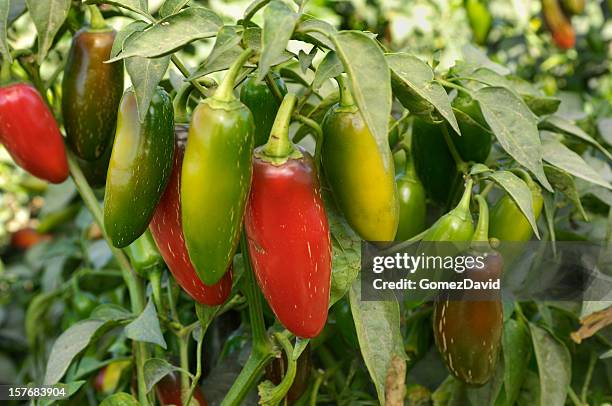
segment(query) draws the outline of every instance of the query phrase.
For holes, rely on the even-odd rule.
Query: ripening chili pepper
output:
[[[274,122],[277,113],[280,106],[280,101],[278,101],[273,92],[265,82],[257,82],[256,75],[250,75],[241,87],[240,96],[240,100],[251,110],[255,124],[255,142],[254,146],[257,147],[266,143]],[[288,92],[285,84],[281,77],[273,73],[274,82],[283,96]]]
[[[318,335],[325,325],[330,298],[331,256],[330,232],[314,162],[308,153],[294,146],[289,139],[289,125],[296,98],[294,94],[288,94],[281,105],[267,144],[255,150],[253,162],[253,182],[245,217],[245,227],[254,274],[261,289],[274,314],[287,329],[297,336],[310,338]]]
[[[118,386],[124,371],[131,365],[131,360],[122,360],[120,361],[114,361],[100,369],[96,375],[92,385],[97,392],[107,394],[115,392]]]
[[[456,115],[461,132],[461,136],[452,131],[453,142],[462,159],[465,161],[484,163],[489,155],[492,145],[492,134],[484,118],[477,102],[470,98],[462,95],[457,97],[453,101],[453,107],[461,113]]]
[[[116,34],[114,30],[106,25],[97,7],[93,6],[89,8],[92,12],[91,26],[82,29],[74,35],[65,68],[62,84],[62,109],[68,144],[79,158],[90,161],[100,159],[113,139],[117,117],[117,113],[123,90],[123,61],[108,64],[103,62],[109,59]]]
[[[188,130],[186,126],[176,125],[175,130],[175,149],[173,170],[167,186],[158,204],[150,224],[150,229],[154,239],[170,271],[181,288],[199,303],[212,306],[223,304],[231,292],[232,286],[232,271],[228,271],[218,283],[212,286],[205,285],[198,276],[190,260],[185,243],[182,224],[180,196],[181,180],[181,170],[184,156]]]
[[[324,118],[323,127],[322,163],[325,175],[335,200],[352,228],[366,241],[392,241],[396,235],[399,219],[399,205],[395,178],[394,160],[387,141],[379,145],[367,126],[347,87],[343,84],[341,88],[341,98],[340,103],[331,108]]]
[[[575,32],[570,20],[564,13],[558,0],[542,0],[542,9],[545,21],[552,35],[554,42],[559,48],[566,49],[574,48],[575,42]]]
[[[186,398],[183,400],[181,386],[181,381],[179,373],[175,372],[171,372],[162,378],[155,386],[157,397],[161,405],[166,405],[183,406],[183,402],[187,400]],[[193,402],[197,403],[201,406],[207,406],[207,403],[202,392],[201,388],[197,385],[193,395]],[[185,397],[189,395],[183,395]]]
[[[562,6],[564,10],[565,11],[570,15],[576,15],[583,14],[585,9],[585,0],[562,0]]]
[[[469,207],[473,183],[469,178],[464,192],[458,205],[452,210],[437,220],[427,231],[423,238],[423,241],[470,241],[474,233],[473,221]]]
[[[123,96],[119,110],[117,128],[110,162],[108,170],[104,206],[104,222],[106,231],[113,245],[119,248],[129,245],[145,232],[148,226],[171,173],[174,150],[174,133],[173,108],[169,95],[159,86],[153,96],[143,122],[139,121],[136,98],[133,88],[128,89]]]
[[[414,165],[414,161],[408,148],[405,149],[406,161],[404,173],[399,174],[396,178],[400,210],[400,215],[398,228],[395,241],[405,241],[425,230],[426,208],[425,190],[416,173]]]
[[[458,379],[471,386],[482,386],[494,375],[500,350],[503,327],[503,309],[500,290],[484,289],[480,291],[443,291],[434,303],[434,317],[433,326],[436,345],[449,371]],[[476,195],[480,211],[479,220],[470,252],[466,254],[474,257],[473,266],[468,266],[460,277],[479,282],[496,281],[502,276],[503,261],[501,255],[492,249],[488,242],[488,211],[485,199]],[[481,258],[482,266],[478,265],[477,257]]]
[[[49,234],[43,234],[32,228],[24,228],[19,230],[18,230],[11,234],[11,239],[10,243],[13,248],[21,250],[26,250],[37,244],[41,242],[52,240],[52,236]]]
[[[248,108],[234,96],[233,91],[235,79],[252,51],[247,49],[236,61],[213,97],[207,99],[196,107],[192,117],[182,170],[181,191],[182,222],[185,240],[190,258],[201,280],[208,285],[213,285],[220,281],[230,266],[239,240],[243,218],[252,178],[252,167],[251,163],[254,139],[254,123],[252,115]]]
[[[415,116],[413,121],[411,147],[412,154],[418,177],[421,181],[429,198],[439,204],[446,204],[451,197],[450,195],[455,181],[458,175],[456,164],[445,141],[441,125],[431,124]]]
[[[530,240],[533,235],[533,230],[529,222],[517,205],[507,193],[497,201],[491,211],[490,228],[490,232],[491,236],[502,241],[508,241],[525,242]],[[536,220],[539,218],[543,207],[543,199],[540,187],[531,178],[527,173],[521,172],[522,177],[527,184],[531,192],[533,213]]]
[[[65,148],[62,136],[52,113],[37,90],[29,84],[23,83],[13,83],[0,87],[0,140],[15,162],[26,171],[37,177],[53,183],[61,183],[66,180],[69,174]]]
[[[469,23],[476,43],[480,45],[485,45],[492,26],[493,19],[488,7],[486,0],[464,0],[464,7],[466,11]]]
[[[309,385],[309,380],[312,367],[311,352],[311,346],[307,345],[296,361],[296,374],[293,382],[285,397],[288,405],[293,405],[306,391]],[[265,377],[275,385],[280,385],[288,367],[286,352],[282,352],[281,358],[274,358],[270,364],[266,367]]]

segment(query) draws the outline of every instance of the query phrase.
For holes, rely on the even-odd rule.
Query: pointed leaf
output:
[[[533,208],[532,194],[527,184],[519,177],[508,171],[499,171],[489,174],[488,176],[506,191],[528,220],[536,236],[540,238],[537,226],[537,222],[534,215]]]
[[[503,339],[504,377],[504,386],[506,403],[511,405],[515,404],[527,370],[531,353],[531,345],[529,332],[524,322],[521,320],[508,319],[504,324]]]
[[[112,58],[116,57],[119,53],[123,51],[123,46],[126,40],[132,35],[136,33],[144,31],[150,25],[143,21],[133,21],[118,32],[113,43],[110,57]]]
[[[262,50],[259,65],[258,81],[263,80],[269,71],[273,64],[286,50],[288,43],[292,36],[299,17],[289,6],[280,0],[272,0],[264,10],[264,20],[262,38]]]
[[[388,301],[361,301],[361,280],[354,280],[350,290],[350,305],[357,333],[360,349],[365,363],[378,395],[378,399],[381,405],[385,405],[386,395],[385,391],[387,378],[391,374],[398,372],[397,363],[405,363],[406,358],[400,328],[400,313],[399,304],[393,295]]]
[[[215,36],[222,25],[222,20],[213,12],[203,7],[193,7],[182,10],[178,13],[161,20],[137,35],[130,36],[125,42],[121,53],[109,61],[113,61],[134,56],[140,56],[152,58],[164,55],[172,52],[195,40]]]
[[[544,153],[544,160],[553,165],[577,177],[612,190],[612,186],[606,180],[602,178],[600,174],[588,165],[580,156],[558,141],[547,137],[543,145]]]
[[[38,53],[37,58],[39,65],[43,62],[51,46],[56,35],[66,19],[71,5],[71,0],[48,0],[44,1],[36,0],[27,0],[28,9],[32,18],[38,34]]]
[[[211,52],[202,65],[190,76],[190,80],[205,76],[211,73],[228,69],[243,51],[240,45],[242,39],[243,27],[239,26],[223,26],[218,32],[215,43]]]
[[[119,392],[109,396],[103,400],[100,404],[100,406],[139,406],[140,404],[133,396],[127,393],[123,392]]]
[[[536,356],[538,366],[540,381],[540,404],[550,406],[564,406],[567,395],[567,389],[571,382],[571,357],[565,345],[556,339],[553,335],[543,328],[530,323],[529,325],[531,332],[533,345]]]
[[[73,359],[83,350],[89,345],[96,335],[102,331],[105,326],[109,326],[113,322],[106,322],[98,320],[84,320],[73,325],[60,335],[53,345],[47,364],[44,381],[44,385],[52,385],[58,383],[67,370]]]
[[[125,334],[127,338],[137,341],[156,344],[166,350],[167,346],[165,340],[161,331],[159,321],[152,301],[150,300],[142,313],[133,321],[125,327]]]
[[[336,77],[343,73],[344,68],[342,64],[338,58],[335,52],[330,51],[324,58],[321,62],[317,68],[313,82],[312,86],[315,91],[320,89],[321,86],[328,80]]]
[[[329,36],[334,35],[337,31],[333,26],[325,21],[305,16],[304,20],[300,22],[296,28],[294,35],[294,39],[313,44],[321,48],[326,48],[331,50],[335,50],[335,47],[332,41],[330,41]],[[325,32],[329,35],[325,35],[318,31],[321,31]],[[310,31],[314,29],[318,30],[316,31]]]
[[[474,97],[478,102],[485,120],[497,138],[504,150],[520,164],[532,172],[543,186],[551,192],[552,188],[545,176],[542,164],[542,148],[535,118],[533,114],[521,99],[510,91],[501,87],[487,87],[474,92]]]
[[[576,207],[585,221],[589,221],[586,213],[582,205],[573,177],[563,170],[549,165],[545,165],[544,169],[547,177],[550,181],[556,191],[562,192]]]
[[[445,90],[441,85],[434,81],[434,74],[432,69],[429,65],[412,55],[404,53],[398,53],[394,54],[387,54],[386,57],[393,74],[393,86],[396,94],[402,103],[405,103],[407,98],[424,103],[434,109],[441,117],[447,121],[457,134],[460,134],[459,127],[451,105],[449,97]],[[408,104],[412,106],[414,102]],[[414,114],[419,114],[415,110]],[[409,109],[411,108],[405,105]]]
[[[539,127],[542,129],[554,131],[560,131],[564,133],[578,138],[590,144],[602,152],[608,159],[612,160],[612,154],[588,134],[574,123],[566,118],[557,115],[553,115],[546,118],[540,123]]]
[[[184,7],[188,5],[192,0],[166,0],[159,9],[159,13],[162,18],[167,17],[176,13],[180,11]]]
[[[376,41],[366,34],[359,31],[345,31],[335,34],[332,38],[338,55],[344,66],[344,70],[348,74],[351,91],[366,124],[376,139],[379,149],[388,149],[388,127],[392,104],[392,93],[390,81],[390,72],[384,55]]]
[[[169,55],[156,58],[133,57],[126,59],[126,69],[131,79],[135,92],[135,96],[137,101],[138,113],[140,121],[144,122],[145,117],[153,96],[169,65],[171,57]]]
[[[108,4],[123,8],[137,13],[142,15],[148,13],[148,4],[147,0],[87,0],[84,4]]]
[[[157,383],[164,377],[170,373],[176,371],[181,371],[181,368],[175,366],[163,359],[155,358],[147,359],[144,365],[144,377],[147,390],[147,393],[151,391],[156,383]]]
[[[11,6],[10,7],[11,0],[0,0],[0,55],[4,59],[11,63],[12,63],[12,57],[11,57],[7,40],[7,33],[9,21],[9,17]]]

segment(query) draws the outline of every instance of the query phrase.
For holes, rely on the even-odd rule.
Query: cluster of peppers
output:
[[[319,156],[313,156],[289,140],[289,128],[296,104],[296,95],[289,93],[280,77],[271,78],[283,100],[281,104],[269,86],[251,77],[242,85],[240,100],[233,94],[236,78],[252,52],[246,49],[230,69],[216,93],[195,107],[190,122],[176,122],[171,98],[160,86],[155,90],[149,107],[140,118],[134,89],[123,92],[123,67],[119,61],[107,65],[116,33],[105,25],[101,16],[92,11],[92,25],[75,34],[64,74],[62,108],[66,139],[92,187],[105,186],[104,227],[113,246],[126,249],[138,274],[157,276],[166,265],[181,287],[197,302],[208,305],[222,304],[232,292],[232,261],[243,231],[257,282],[276,317],[288,330],[300,337],[316,337],[326,324],[329,304],[332,255],[330,230],[322,198],[321,183],[325,179],[339,208],[358,235],[368,241],[406,240],[425,230],[426,199],[450,206],[456,199],[454,187],[463,178],[449,149],[445,125],[413,117],[410,147],[405,145],[406,165],[396,178],[393,155],[388,143],[379,143],[369,130],[341,75],[338,79],[341,100],[327,112],[323,121]],[[502,306],[499,298],[482,301],[455,301],[441,294],[434,304],[434,334],[437,345],[451,373],[468,384],[481,385],[493,374],[499,350],[502,325]],[[67,179],[68,168],[63,139],[53,115],[36,89],[25,83],[10,83],[0,88],[0,140],[18,164],[36,176],[57,183]],[[528,241],[532,235],[531,227],[511,198],[505,194],[492,209],[490,219],[485,198],[476,196],[481,215],[475,232],[470,211],[472,184],[470,179],[457,206],[434,223],[423,235],[423,241],[473,241],[472,253],[486,254],[486,278],[500,276],[503,260],[488,243],[488,234],[503,241]],[[491,149],[491,132],[474,100],[458,97],[453,101],[463,136],[451,136],[460,158],[468,162],[485,162]],[[532,192],[535,216],[542,210],[542,192],[527,174],[523,174]]]
[[[542,10],[544,20],[552,36],[554,42],[560,49],[569,49],[574,47],[576,40],[576,34],[571,22],[571,16],[584,13],[585,4],[585,0],[541,0]]]

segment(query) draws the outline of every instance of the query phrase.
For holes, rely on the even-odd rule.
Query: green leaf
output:
[[[147,0],[87,0],[84,4],[108,4],[123,8],[137,13],[142,15],[148,13],[148,4]]]
[[[73,325],[67,330],[60,335],[53,345],[47,364],[44,381],[44,385],[52,385],[58,383],[67,370],[73,359],[93,341],[95,337],[112,323],[96,320],[84,320]]]
[[[550,406],[564,406],[567,394],[567,389],[571,382],[571,357],[565,345],[556,339],[553,335],[543,328],[530,323],[530,327],[533,345],[537,361],[540,380],[540,404]]]
[[[112,395],[104,399],[100,404],[100,406],[139,406],[140,404],[133,396],[129,394],[124,392],[120,392]]]
[[[318,52],[318,49],[314,46],[311,51],[307,54],[302,50],[300,50],[298,54],[298,58],[303,75],[304,74],[307,74],[306,73],[311,66],[314,59]]]
[[[508,171],[499,171],[489,174],[488,176],[506,191],[516,204],[527,219],[532,227],[536,236],[540,238],[537,226],[537,222],[534,215],[533,208],[532,194],[527,184],[519,177]]]
[[[210,324],[214,319],[220,309],[220,306],[214,306],[202,305],[196,302],[196,314],[200,323],[201,328],[203,333],[205,333]]]
[[[319,90],[322,85],[328,80],[336,77],[342,74],[344,69],[342,65],[335,52],[331,51],[326,55],[317,68],[313,82],[312,86],[315,91]]]
[[[330,307],[343,297],[347,292],[357,277],[359,273],[361,265],[361,240],[350,227],[337,208],[330,194],[324,193],[325,206],[331,233],[332,249],[332,268],[330,298]]]
[[[35,346],[36,339],[43,330],[45,325],[46,316],[54,301],[61,295],[62,291],[60,289],[52,292],[41,293],[35,296],[30,302],[27,308],[25,318],[25,330],[26,336],[31,347]]]
[[[552,191],[552,188],[545,176],[542,163],[542,148],[537,127],[537,123],[534,115],[520,98],[510,91],[501,87],[487,87],[474,92],[474,99],[478,101],[482,114],[504,150],[520,164],[532,172],[538,180],[547,190]]]
[[[502,340],[502,344],[504,363],[504,384],[506,404],[513,405],[516,400],[525,377],[525,373],[527,370],[531,353],[530,336],[526,324],[521,320],[510,319],[505,322]]]
[[[143,31],[150,25],[143,21],[133,21],[118,32],[114,40],[110,56],[112,58],[116,57],[119,53],[123,51],[123,46],[125,42],[132,34]]]
[[[358,106],[366,124],[376,139],[378,146],[380,150],[388,149],[388,129],[392,103],[392,93],[390,81],[390,72],[384,54],[374,39],[360,31],[342,31],[332,37],[338,56],[344,65],[345,71],[348,75],[352,94]]]
[[[544,160],[553,165],[579,178],[612,190],[612,186],[596,171],[592,168],[576,153],[561,143],[549,137],[544,140],[543,149]]]
[[[110,303],[105,303],[96,307],[92,312],[90,316],[91,319],[99,320],[104,321],[122,321],[127,320],[133,317],[131,313],[122,307],[116,304]]]
[[[543,202],[545,219],[547,224],[547,228],[549,233],[549,238],[552,243],[553,252],[556,256],[556,244],[555,221],[555,214],[556,210],[555,201],[555,194],[545,191],[543,194]]]
[[[262,38],[262,50],[259,65],[258,81],[263,80],[269,71],[273,64],[286,50],[287,45],[292,36],[299,17],[290,7],[280,0],[273,0],[267,6],[264,11],[264,20]]]
[[[38,35],[38,53],[37,58],[39,65],[43,62],[49,50],[56,35],[66,19],[71,5],[71,0],[48,0],[44,1],[36,0],[26,0],[27,5]]]
[[[294,347],[293,350],[292,356],[293,360],[297,361],[310,342],[310,339],[303,339],[305,338],[296,337],[296,342]]]
[[[322,20],[311,18],[305,15],[305,19],[300,22],[297,26],[294,33],[294,39],[313,44],[321,48],[326,48],[331,50],[335,50],[335,46],[332,41],[328,37],[334,35],[337,31],[332,25]],[[311,31],[314,29],[320,31],[327,32],[328,36],[316,31]]]
[[[155,385],[157,383],[164,377],[170,373],[176,371],[181,371],[181,368],[175,366],[167,362],[166,360],[157,358],[151,358],[146,361],[144,365],[144,377],[147,390],[147,393],[151,391]]]
[[[180,11],[184,7],[188,5],[193,0],[166,0],[159,9],[159,13],[162,18],[167,17],[176,13]]]
[[[138,112],[140,121],[144,122],[145,117],[150,105],[153,96],[169,65],[171,57],[169,55],[156,58],[151,58],[135,57],[127,58],[125,62],[127,71],[131,79],[135,91],[135,95],[137,102]]]
[[[10,54],[9,46],[7,40],[7,33],[9,21],[10,7],[11,0],[0,0],[0,55],[4,59],[11,63],[12,63],[12,58]]]
[[[110,62],[134,56],[139,56],[151,58],[168,54],[195,40],[214,36],[222,25],[222,20],[213,12],[203,7],[191,7],[171,16],[165,18],[152,25],[144,31],[128,38],[123,45],[123,52],[110,60]]]
[[[539,123],[540,129],[555,131],[559,131],[568,135],[576,137],[592,145],[604,154],[608,159],[612,160],[612,154],[588,134],[574,123],[566,118],[556,115],[547,117]]]
[[[388,376],[395,372],[399,372],[402,362],[404,366],[404,374],[406,356],[403,345],[403,341],[400,330],[400,313],[399,304],[393,295],[386,301],[361,301],[361,281],[357,279],[353,283],[350,290],[350,305],[357,333],[361,353],[377,392],[380,405],[385,405],[386,396],[385,389]]]
[[[249,19],[262,8],[267,5],[270,1],[271,0],[255,0],[245,9],[244,19]]]
[[[386,54],[387,61],[392,73],[393,89],[400,102],[414,114],[423,114],[427,115],[434,110],[445,120],[449,123],[456,133],[460,135],[460,130],[447,93],[441,85],[434,81],[434,72],[430,66],[416,57],[412,55],[404,53]]]
[[[214,46],[210,54],[199,68],[190,76],[190,80],[205,76],[211,73],[228,69],[243,51],[240,45],[242,39],[243,27],[239,26],[223,26],[218,32]]]
[[[63,389],[66,391],[66,398],[70,398],[79,391],[82,386],[88,381],[85,380],[77,380],[79,381],[74,381],[67,383],[59,383],[54,386],[61,389]],[[56,403],[58,401],[54,399],[47,399],[43,398],[36,403],[37,406],[48,406]]]
[[[159,322],[153,302],[150,299],[143,312],[133,321],[125,327],[125,334],[127,338],[137,341],[156,344],[166,350],[167,346],[165,340],[161,331]]]
[[[582,205],[573,177],[563,170],[549,165],[545,165],[544,169],[547,177],[550,181],[556,191],[562,192],[576,207],[585,221],[589,221],[586,213]]]

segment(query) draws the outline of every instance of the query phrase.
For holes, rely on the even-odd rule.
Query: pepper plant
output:
[[[452,241],[470,244],[470,254],[487,253],[487,275],[498,277],[504,264],[496,242],[587,240],[608,244],[612,238],[610,125],[587,126],[567,118],[560,98],[480,52],[442,68],[437,54],[403,49],[387,38],[384,26],[376,32],[339,28],[316,15],[327,1],[254,0],[234,20],[217,10],[214,2],[190,0],[0,0],[0,140],[16,164],[35,177],[62,185],[50,187],[43,196],[57,207],[40,213],[39,232],[54,235],[28,249],[25,258],[6,256],[6,271],[1,271],[0,303],[9,310],[28,308],[20,319],[0,317],[2,328],[23,324],[23,344],[9,351],[0,339],[0,362],[5,351],[22,364],[10,378],[0,374],[0,383],[63,385],[74,404],[210,404],[371,404],[574,405],[610,402],[610,302],[563,303],[482,301],[453,303],[442,295],[432,302],[364,301],[361,296],[361,241]],[[466,1],[465,5],[476,42],[486,44],[493,22],[485,1]],[[24,24],[33,24],[37,37],[30,47],[22,37]],[[564,49],[576,43],[553,35]]]

